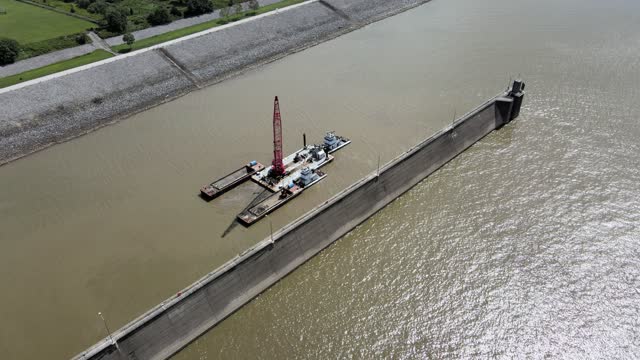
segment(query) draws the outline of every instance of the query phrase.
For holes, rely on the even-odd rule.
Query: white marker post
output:
[[[270,241],[272,245],[274,244],[273,233],[273,228],[271,219],[266,213],[265,216],[269,221],[270,231]]]

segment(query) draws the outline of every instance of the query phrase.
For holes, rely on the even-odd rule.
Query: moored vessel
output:
[[[252,175],[259,171],[263,170],[266,167],[257,161],[251,161],[251,162],[221,178],[209,184],[204,186],[200,189],[201,195],[204,199],[210,200],[231,189],[248,179]]]

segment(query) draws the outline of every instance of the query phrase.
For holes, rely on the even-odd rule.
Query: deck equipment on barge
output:
[[[276,159],[274,161],[278,160],[283,166],[282,171],[274,171],[273,166],[268,167],[261,171],[257,172],[251,177],[253,181],[274,192],[280,191],[285,185],[300,177],[303,168],[307,167],[311,170],[316,170],[334,160],[334,157],[330,154],[344,147],[352,142],[348,139],[337,135],[332,131],[325,134],[323,145],[307,145],[283,159]]]
[[[304,167],[315,170],[334,160],[334,157],[326,153],[322,147],[314,145],[308,145],[283,159],[284,171],[281,176],[275,176],[271,166],[255,173],[250,178],[255,182],[268,189],[273,192],[278,192],[285,186],[290,183],[299,178]]]
[[[250,225],[281,206],[288,201],[302,193],[306,189],[325,178],[326,174],[320,170],[304,167],[300,172],[300,176],[282,188],[279,192],[275,193],[252,207],[238,214],[237,218],[246,225]]]
[[[288,156],[283,157],[281,117],[278,97],[275,97],[273,116],[273,151],[274,157],[271,165],[266,167],[257,161],[253,161],[241,168],[201,188],[201,195],[205,200],[210,200],[251,178],[255,182],[274,193],[238,215],[238,219],[246,225],[250,225],[298,195],[303,191],[326,177],[325,173],[318,169],[334,160],[333,153],[351,143],[349,139],[336,135],[334,131],[327,132],[321,145],[306,145],[306,135],[304,135],[303,148]]]

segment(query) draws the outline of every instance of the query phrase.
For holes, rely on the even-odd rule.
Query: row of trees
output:
[[[183,15],[194,16],[210,13],[214,10],[211,0],[188,0],[186,4],[186,10],[184,14],[174,6],[170,11],[164,7],[159,7],[147,16],[147,21],[153,26],[166,24],[172,22],[172,15],[176,17],[182,17]],[[99,0],[91,4],[91,6],[98,6],[100,10],[104,10],[104,14],[106,25],[106,29],[111,32],[118,33],[124,33],[127,29],[127,17],[128,13],[125,9],[115,6],[102,7],[103,0]],[[232,7],[227,7],[220,10],[221,17],[225,18],[231,15]],[[257,0],[250,0],[248,3],[248,8],[254,11],[259,8],[259,4]],[[236,3],[233,7],[233,13],[238,14],[243,11],[243,7],[241,3]]]
[[[165,24],[171,22],[171,18],[169,12],[166,8],[157,8],[154,12],[149,15],[147,20],[153,25],[158,25]],[[123,41],[131,47],[135,41],[134,35],[130,33],[125,33],[123,37]],[[220,10],[220,16],[224,18],[228,17],[231,11],[231,7],[225,7]],[[250,0],[249,3],[249,9],[254,11],[259,9],[259,4],[257,0]],[[233,7],[235,14],[240,14],[243,10],[242,4],[238,3]]]
[[[113,33],[123,33],[127,31],[128,24],[127,17],[133,14],[133,8],[125,8],[118,4],[118,0],[75,0],[78,7],[86,10],[92,13],[104,15],[105,29]],[[166,7],[159,7],[149,14],[146,19],[149,24],[153,26],[161,25],[169,23],[175,18],[180,18],[184,16],[196,16],[212,12],[214,8],[212,0],[179,0],[178,3],[186,7],[184,13],[174,5],[169,11]],[[243,12],[243,7],[241,3],[237,3],[233,0],[229,0],[229,7],[221,9],[221,15],[224,19],[232,14],[237,14]],[[254,11],[259,8],[259,4],[257,0],[250,0],[248,3],[248,8]],[[64,0],[70,2],[74,0]]]
[[[176,17],[181,17],[185,15],[194,16],[212,12],[214,10],[211,1],[207,0],[188,0],[186,4],[187,8],[185,14],[183,14],[177,7],[173,6],[170,11],[164,7],[157,8],[147,17],[147,21],[153,26],[161,25],[169,23],[172,21],[172,15]],[[241,3],[237,3],[232,7],[226,7],[221,9],[220,12],[221,17],[225,18],[231,15],[232,11],[236,14],[243,12],[243,7]],[[259,4],[257,0],[250,0],[248,3],[248,9],[255,11],[259,9]]]

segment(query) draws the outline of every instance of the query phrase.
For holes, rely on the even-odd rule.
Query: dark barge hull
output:
[[[281,192],[275,193],[259,203],[237,215],[237,219],[244,225],[249,226],[261,219],[268,214],[274,211],[292,199],[296,197],[305,190],[324,179],[327,175],[321,171],[317,171],[319,178],[309,184],[305,187],[301,187],[296,185],[289,191],[287,196],[283,198],[281,196]]]
[[[255,173],[264,169],[265,167],[261,163],[255,162],[254,164],[250,163],[207,185],[202,187],[200,191],[201,196],[206,200],[211,200],[249,179]]]

